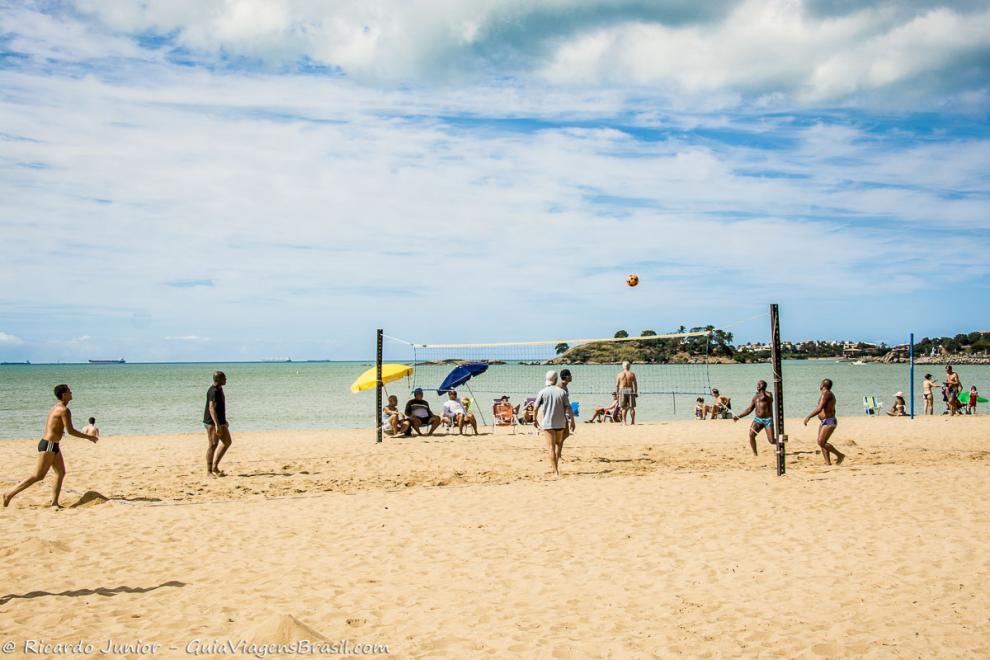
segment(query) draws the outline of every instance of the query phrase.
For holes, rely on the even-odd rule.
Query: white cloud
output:
[[[641,86],[698,104],[723,95],[729,103],[736,93],[753,100],[796,99],[809,104],[847,102],[934,106],[949,99],[956,104],[986,109],[988,98],[986,63],[990,48],[990,8],[979,3],[959,2],[938,5],[883,2],[850,3],[823,13],[816,3],[787,0],[741,0],[705,3],[586,0],[476,0],[468,3],[457,0],[344,0],[327,4],[301,0],[152,0],[140,3],[109,3],[96,0],[75,0],[76,9],[91,23],[24,10],[7,10],[6,29],[16,35],[13,47],[41,58],[113,56],[159,58],[164,54],[155,49],[138,54],[127,37],[168,34],[168,48],[181,47],[183,59],[209,65],[228,57],[245,57],[263,67],[281,67],[305,61],[342,70],[351,79],[378,84],[489,81],[510,76],[518,80],[570,85]]]
[[[426,88],[370,87],[348,78],[175,66],[156,53],[126,54],[132,33],[177,30],[181,44],[284,61],[316,52],[313,42],[346,53],[318,61],[353,61],[370,75],[428,75],[435,54],[491,46],[492,15],[527,15],[526,3],[458,3],[443,17],[440,3],[419,3],[425,25],[406,30],[414,8],[385,12],[380,4],[319,5],[315,10],[340,20],[341,40],[312,37],[329,26],[300,19],[314,6],[293,3],[101,3],[94,5],[112,38],[101,52],[96,31],[79,33],[85,43],[58,50],[43,38],[32,48],[45,65],[0,69],[0,229],[0,310],[39,342],[52,341],[79,358],[126,355],[128,359],[201,359],[279,355],[346,358],[367,355],[368,336],[385,319],[412,338],[531,338],[556,327],[563,312],[594,334],[605,319],[626,319],[644,327],[732,319],[736,302],[871,298],[904,301],[904,313],[925,308],[918,300],[988,276],[990,142],[984,129],[953,131],[955,115],[919,138],[905,117],[840,113],[803,114],[792,94],[814,101],[803,81],[815,54],[770,52],[787,44],[791,27],[822,52],[915,24],[887,7],[829,18],[806,15],[787,5],[734,5],[729,15],[761,31],[753,45],[718,15],[633,25],[624,19],[559,32],[530,77],[488,84]],[[603,82],[603,88],[544,84],[560,54],[582,39],[597,39],[573,70]],[[495,291],[513,291],[512,316],[430,314],[453,295],[485,311]],[[706,55],[672,66],[655,42],[657,33]],[[634,300],[614,293],[631,267],[644,278]],[[648,86],[661,79],[702,94],[704,104]],[[452,26],[456,47],[410,37],[444,32],[436,26]],[[761,91],[773,114],[740,98],[736,87]],[[952,268],[931,268],[931,246],[952,255]],[[75,348],[52,334],[66,327],[78,335]],[[610,87],[622,74],[647,87]],[[349,11],[375,29],[354,31]],[[571,5],[564,1],[544,6],[549,17]],[[835,95],[877,84],[865,78]],[[909,58],[903,75],[916,76],[918,64]],[[727,42],[703,41],[709,28]],[[733,56],[740,66],[715,71]],[[761,60],[780,59],[764,72]]]
[[[14,335],[3,332],[0,332],[0,346],[10,347],[15,346],[19,346],[24,345],[25,342],[20,338]]]
[[[596,84],[627,84],[664,87],[698,95],[732,89],[756,96],[784,92],[811,105],[849,99],[859,94],[884,90],[895,98],[902,97],[896,86],[911,83],[922,93],[935,87],[937,80],[920,80],[925,76],[955,76],[971,55],[985,58],[990,50],[990,9],[966,15],[944,7],[916,15],[895,15],[890,7],[865,8],[843,16],[824,19],[809,16],[799,2],[752,0],[742,3],[721,24],[683,27],[636,23],[613,26],[576,36],[561,46],[539,73],[551,82],[577,85]],[[986,91],[987,79],[977,82],[977,88]]]

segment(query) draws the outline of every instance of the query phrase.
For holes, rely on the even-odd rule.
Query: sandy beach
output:
[[[537,436],[527,433],[392,440],[376,447],[371,431],[236,432],[221,480],[204,475],[205,434],[105,438],[97,445],[69,437],[62,444],[68,468],[61,511],[46,508],[53,476],[20,495],[0,516],[0,643],[14,641],[17,655],[25,655],[25,644],[92,644],[85,656],[99,657],[110,639],[110,655],[153,647],[159,657],[214,656],[221,644],[312,642],[385,645],[394,657],[649,657],[662,656],[885,657],[990,656],[990,478],[990,416],[916,419],[841,418],[833,443],[849,455],[844,466],[825,467],[814,443],[815,427],[789,418],[788,476],[775,477],[771,448],[762,441],[760,457],[750,455],[744,422],[672,422],[629,427],[581,424],[566,446],[560,480],[544,481],[544,454]],[[37,440],[0,442],[1,487],[6,490],[32,470]]]

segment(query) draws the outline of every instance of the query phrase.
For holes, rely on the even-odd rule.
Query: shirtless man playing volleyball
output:
[[[816,416],[821,420],[818,435],[818,443],[826,465],[831,465],[831,453],[836,455],[836,465],[841,465],[846,456],[833,447],[829,441],[837,426],[836,409],[836,399],[831,390],[833,384],[830,379],[824,379],[821,383],[820,388],[821,394],[818,406],[803,420],[806,427],[809,420]]]
[[[749,431],[749,440],[754,456],[758,455],[757,449],[756,438],[760,431],[765,429],[769,444],[776,445],[773,428],[773,397],[766,391],[767,383],[763,380],[758,380],[756,386],[756,392],[749,406],[738,415],[732,416],[734,422],[747,416],[755,410],[754,418]]]
[[[38,457],[34,474],[26,479],[13,490],[3,496],[3,507],[7,507],[14,496],[34,484],[43,480],[50,468],[54,468],[56,475],[51,506],[60,508],[59,497],[66,470],[60,447],[60,442],[65,433],[77,437],[87,439],[94,443],[98,442],[98,436],[80,432],[73,428],[71,414],[68,405],[72,398],[72,392],[66,384],[59,384],[54,389],[54,394],[58,401],[49,411],[46,421],[44,434],[38,446]]]

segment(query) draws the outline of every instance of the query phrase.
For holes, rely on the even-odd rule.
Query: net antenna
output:
[[[407,341],[386,335],[386,360],[403,362],[414,367],[411,387],[434,392],[456,365],[478,362],[488,365],[487,371],[471,378],[465,385],[471,392],[496,398],[507,395],[521,402],[520,397],[532,397],[543,385],[547,369],[569,368],[574,376],[569,388],[572,399],[591,396],[593,405],[607,404],[609,395],[616,391],[616,377],[623,361],[631,362],[637,378],[641,401],[664,417],[669,405],[676,409],[676,397],[680,395],[707,396],[712,392],[709,371],[714,326],[661,334],[649,332],[637,336],[478,343],[428,343]],[[657,402],[658,397],[643,399],[654,395],[671,395],[662,405]],[[486,410],[491,401],[478,395],[482,405]]]

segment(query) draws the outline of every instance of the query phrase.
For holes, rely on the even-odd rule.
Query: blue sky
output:
[[[670,2],[545,0],[307,2],[299,0],[0,1],[0,359],[43,361],[115,358],[158,360],[365,358],[372,353],[375,327],[414,341],[481,341],[579,337],[710,324],[729,327],[740,341],[767,339],[766,319],[735,325],[779,301],[786,338],[857,338],[899,343],[913,330],[919,337],[990,328],[990,2]],[[623,283],[632,271],[642,280],[635,290]]]

